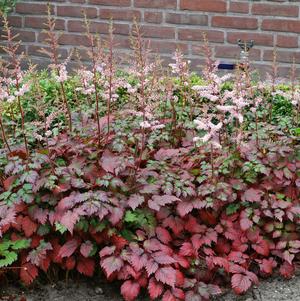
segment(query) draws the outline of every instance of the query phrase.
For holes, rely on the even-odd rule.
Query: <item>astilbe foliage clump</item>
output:
[[[208,300],[211,296],[220,294],[229,283],[237,294],[242,294],[259,281],[258,276],[265,277],[278,272],[286,278],[292,278],[300,258],[299,216],[300,208],[299,86],[295,84],[275,87],[268,83],[252,82],[248,70],[237,70],[236,74],[219,76],[206,44],[204,50],[208,56],[202,80],[189,72],[189,64],[178,50],[174,57],[175,63],[170,65],[171,76],[163,71],[158,60],[153,60],[138,25],[135,25],[132,40],[134,64],[127,73],[118,73],[117,60],[114,56],[112,29],[107,41],[103,42],[89,33],[87,21],[87,35],[91,44],[89,52],[92,62],[92,69],[82,65],[73,75],[68,74],[65,63],[59,63],[53,20],[49,18],[50,56],[53,60],[50,73],[38,73],[32,66],[28,72],[20,70],[19,58],[15,57],[15,47],[11,37],[6,51],[15,58],[14,66],[1,65],[0,92],[1,127],[0,178],[0,259],[1,275],[18,275],[23,283],[29,285],[40,275],[54,276],[65,269],[67,277],[72,269],[91,278],[100,268],[110,281],[117,280],[121,282],[121,292],[126,301],[134,300],[141,291],[148,291],[151,299],[174,300]],[[287,103],[290,109],[283,110]]]

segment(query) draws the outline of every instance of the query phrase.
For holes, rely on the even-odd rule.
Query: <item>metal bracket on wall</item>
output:
[[[242,69],[245,69],[249,64],[249,52],[254,45],[254,40],[247,41],[243,41],[240,39],[238,39],[237,44],[241,49],[240,55],[239,62],[238,64],[230,63],[223,62],[218,65],[218,69],[223,70],[233,70],[238,66],[242,67]]]

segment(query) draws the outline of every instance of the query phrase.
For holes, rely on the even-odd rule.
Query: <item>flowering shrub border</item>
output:
[[[173,76],[161,74],[159,61],[152,61],[137,24],[133,33],[132,46],[135,60],[128,76],[119,76],[114,54],[112,29],[105,47],[90,32],[86,21],[87,33],[91,46],[92,70],[82,66],[73,77],[68,74],[65,62],[61,64],[57,55],[58,45],[54,21],[49,14],[47,40],[52,51],[44,50],[53,61],[50,74],[40,74],[30,67],[28,71],[22,71],[20,58],[16,54],[17,48],[6,21],[5,28],[8,43],[4,49],[10,56],[10,62],[1,64],[1,114],[0,123],[2,136],[0,184],[0,276],[4,273],[17,274],[24,283],[30,285],[39,274],[59,270],[75,270],[91,278],[99,267],[109,280],[121,280],[121,292],[126,301],[134,300],[142,289],[147,289],[151,299],[174,300],[208,300],[211,296],[220,294],[229,281],[236,294],[242,294],[259,281],[257,276],[269,276],[278,268],[281,275],[287,278],[293,276],[300,251],[299,225],[300,169],[299,124],[299,89],[292,75],[291,86],[280,86],[275,82],[276,67],[269,83],[253,83],[248,69],[238,69],[235,75],[219,76],[206,42],[203,49],[207,58],[203,80],[189,73],[189,64],[178,51],[174,56],[175,63],[169,66]]]

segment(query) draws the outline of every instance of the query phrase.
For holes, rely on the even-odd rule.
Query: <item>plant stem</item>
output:
[[[0,117],[0,123],[1,133],[3,141],[7,148],[10,153],[11,151],[11,149],[7,140],[5,132],[4,127],[1,116]]]
[[[212,174],[212,179],[214,183],[215,177],[215,172],[214,159],[213,146],[211,142],[210,144],[210,148],[211,154],[210,158],[211,162]]]
[[[112,95],[113,75],[113,28],[111,24],[110,23],[109,38],[109,95],[107,101],[107,131],[106,142],[107,144],[110,132],[110,119],[111,103]]]

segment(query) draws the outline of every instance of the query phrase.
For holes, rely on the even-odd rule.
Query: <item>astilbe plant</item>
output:
[[[130,75],[119,77],[113,53],[113,36],[111,31],[107,43],[101,43],[88,31],[92,69],[82,66],[74,77],[66,73],[65,66],[54,62],[55,76],[67,114],[63,116],[46,102],[53,98],[51,89],[45,89],[45,80],[35,72],[26,75],[34,83],[28,92],[31,97],[26,98],[15,85],[15,78],[8,84],[1,80],[1,110],[2,148],[0,154],[0,256],[13,255],[5,263],[13,269],[5,270],[9,274],[17,274],[25,284],[30,285],[39,274],[55,275],[65,269],[67,279],[71,269],[91,278],[100,267],[107,279],[121,281],[121,292],[126,301],[134,300],[142,290],[147,290],[151,299],[174,300],[208,300],[212,296],[220,294],[229,282],[236,294],[242,294],[258,281],[258,276],[266,277],[278,272],[286,278],[292,277],[300,257],[299,217],[300,179],[300,156],[296,99],[300,88],[294,83],[284,91],[262,83],[252,83],[249,72],[238,70],[236,75],[219,76],[206,44],[204,49],[208,57],[203,80],[194,83],[194,76],[190,74],[189,64],[178,50],[175,55],[175,63],[170,66],[172,76],[162,73],[158,61],[151,61],[151,56],[138,25],[134,26],[132,39],[134,62]],[[8,97],[17,92],[21,109],[25,105],[30,108],[30,101],[37,101],[46,107],[45,113],[37,114],[34,120],[23,118],[21,130],[28,128],[30,139],[27,152],[15,142],[8,114],[12,105]],[[283,116],[278,113],[278,94],[293,105]],[[80,117],[78,111],[94,112]],[[78,98],[74,107],[69,95]],[[51,20],[50,37],[54,26]],[[53,50],[57,51],[54,37]],[[288,117],[289,123],[282,122]]]

